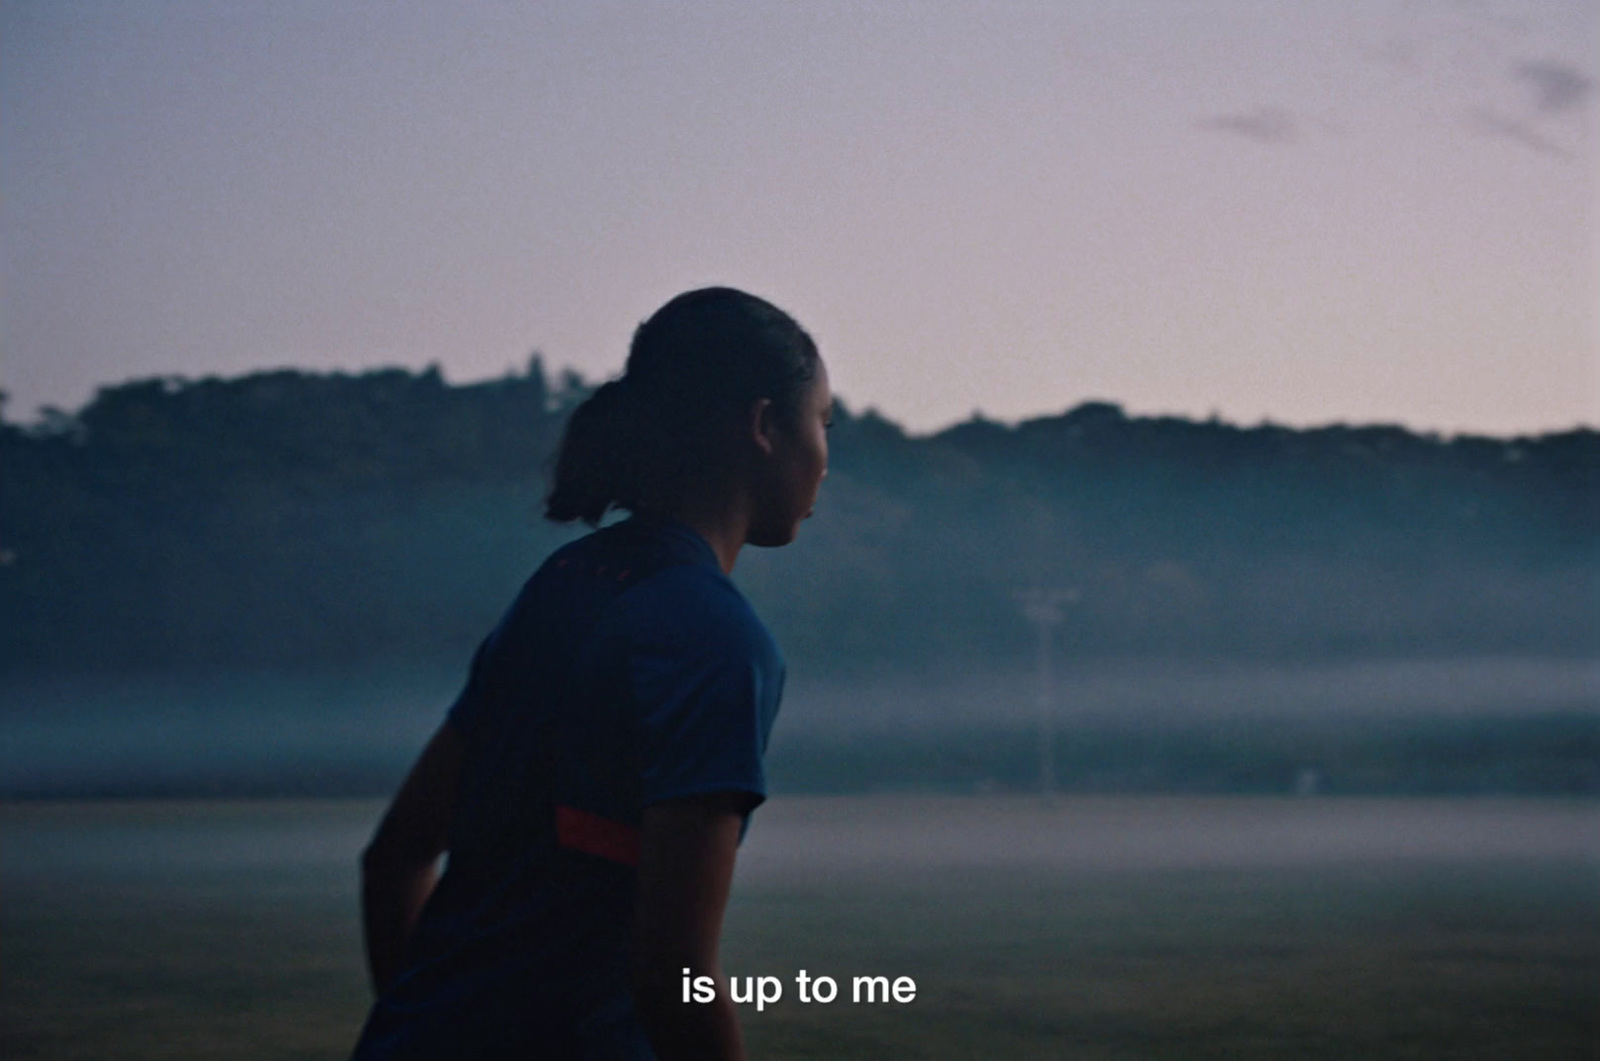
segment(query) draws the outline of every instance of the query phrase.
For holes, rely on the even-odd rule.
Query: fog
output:
[[[1500,657],[1494,658],[1370,660],[1297,666],[1151,659],[1076,664],[1056,657],[1052,666],[1056,713],[1062,724],[1122,722],[1156,725],[1233,718],[1403,721],[1439,717],[1523,717],[1553,711],[1600,714],[1600,660],[1577,658]],[[837,681],[797,678],[786,698],[782,724],[794,732],[917,731],[935,733],[980,724],[1031,725],[1038,716],[1039,677],[1035,670],[930,673]]]
[[[1589,659],[1502,657],[1276,665],[1140,660],[1082,665],[1056,658],[1053,713],[1063,787],[1083,791],[1288,791],[1311,770],[1355,791],[1592,791],[1600,736],[1600,662]],[[10,682],[0,692],[0,793],[7,796],[380,795],[390,791],[443,715],[464,673],[461,669],[391,664],[299,673],[250,672],[195,678],[148,676],[45,678]],[[793,669],[768,760],[775,791],[837,792],[905,788],[983,790],[1028,788],[1036,779],[1039,680],[1033,670],[895,672],[848,679]]]
[[[9,684],[0,694],[0,784],[9,795],[102,795],[335,794],[372,793],[391,786],[437,724],[455,691],[457,675],[438,668],[365,667],[294,675],[259,672],[204,677],[148,676],[47,678]]]

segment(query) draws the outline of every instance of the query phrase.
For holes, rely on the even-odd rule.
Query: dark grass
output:
[[[1600,1058],[1600,872],[1593,858],[1555,852],[1549,857],[1427,858],[1200,867],[976,866],[933,868],[903,861],[885,872],[743,875],[728,919],[725,965],[729,974],[783,976],[785,1001],[743,1018],[753,1058]],[[7,1058],[337,1058],[349,1050],[366,1005],[355,903],[354,852],[378,808],[371,803],[162,804],[5,807],[0,824],[0,1056]],[[850,976],[913,976],[919,991],[913,1003],[851,1004]],[[792,975],[799,967],[840,980],[841,998],[829,1006],[796,1003]],[[832,802],[829,821],[849,822],[854,803]],[[310,853],[296,859],[298,827],[309,821]],[[1144,811],[1133,805],[1125,819],[1136,829]]]
[[[919,999],[911,1005],[800,1005],[791,999],[745,1022],[757,1055],[786,1057],[1073,1058],[1591,1058],[1600,1042],[1600,889],[1590,866],[1475,866],[1107,872],[1074,878],[923,880],[892,887],[841,889],[830,897],[757,892],[740,899],[727,965],[775,972],[805,953],[809,972],[911,974],[919,984]]]

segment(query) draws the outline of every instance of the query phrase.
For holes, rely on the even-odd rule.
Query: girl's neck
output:
[[[736,499],[726,498],[716,499],[684,499],[670,508],[649,511],[650,517],[682,524],[697,532],[710,546],[723,572],[731,575],[740,550],[746,541],[750,518],[747,508]]]

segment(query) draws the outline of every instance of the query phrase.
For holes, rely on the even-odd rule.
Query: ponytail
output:
[[[637,446],[631,444],[639,428],[628,382],[625,378],[604,383],[571,413],[556,458],[553,486],[546,500],[546,518],[558,522],[582,521],[595,526],[612,507],[631,508],[635,502],[638,477]]]

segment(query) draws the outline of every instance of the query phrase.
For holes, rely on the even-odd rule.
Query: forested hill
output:
[[[1116,405],[1092,403],[1013,426],[975,419],[929,437],[911,437],[884,417],[840,411],[832,437],[833,462],[816,517],[790,549],[745,552],[737,575],[791,657],[842,668],[1015,660],[1033,643],[1016,592],[1032,587],[1060,589],[1070,597],[1062,638],[1083,657],[1140,654],[1273,657],[1488,653],[1593,653],[1600,648],[1600,435],[1589,429],[1513,440],[1418,435],[1397,427],[1288,428],[1126,416]],[[323,375],[281,370],[231,379],[151,379],[105,388],[82,410],[0,429],[0,673],[318,665],[384,658],[461,660],[543,554],[573,532],[539,520],[545,470],[564,418],[588,387],[570,373],[553,385],[536,360],[523,375],[452,387],[435,370]]]

